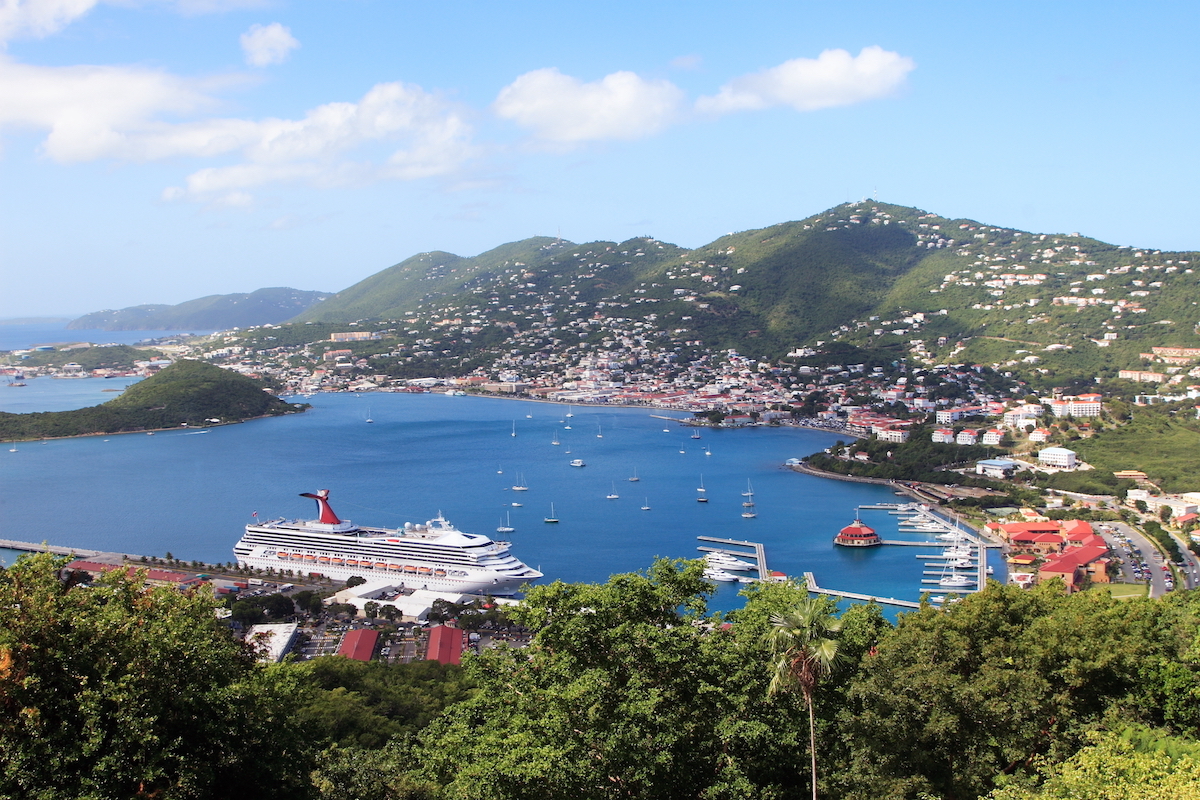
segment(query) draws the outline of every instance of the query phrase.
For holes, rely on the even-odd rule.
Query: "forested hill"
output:
[[[907,346],[920,337],[932,354],[973,337],[1017,341],[1007,351],[1057,343],[1095,348],[1088,340],[1108,340],[1121,358],[1153,344],[1199,346],[1200,281],[1194,271],[1195,253],[1170,253],[1108,244],[1077,234],[1037,234],[947,217],[904,206],[866,201],[841,205],[805,219],[732,234],[691,250],[646,237],[619,242],[600,241],[580,244],[544,236],[510,243],[469,259],[443,252],[421,253],[357,283],[297,317],[297,322],[420,321],[467,315],[486,323],[499,314],[535,319],[597,313],[645,320],[715,348],[730,347],[772,359],[799,345],[840,339],[867,346]],[[994,361],[990,352],[978,354],[977,360]]]
[[[94,312],[74,320],[68,325],[69,329],[131,330],[222,330],[231,328],[280,323],[293,317],[329,297],[329,293],[279,287],[260,289],[248,294],[213,295],[175,305],[142,305],[116,310]]]
[[[248,377],[199,361],[179,361],[156,374],[127,388],[122,395],[98,406],[68,411],[19,414],[0,412],[0,440],[18,440],[176,428],[183,426],[201,427],[211,421],[234,422],[263,416],[293,413],[306,407],[289,404],[266,392],[262,384]]]

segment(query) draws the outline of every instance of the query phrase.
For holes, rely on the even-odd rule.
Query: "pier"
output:
[[[697,540],[730,546],[749,548],[754,550],[753,556],[756,561],[759,580],[767,580],[770,575],[767,569],[764,546],[760,543],[706,536],[698,536]],[[716,552],[723,553],[737,557],[747,557],[753,555],[744,551],[726,549],[721,547],[700,546],[696,549],[706,552]]]
[[[819,587],[812,572],[805,572],[804,576],[807,592],[854,600],[877,603],[915,609],[920,608],[920,603],[916,602],[875,596],[860,593],[843,591]]]
[[[33,553],[40,552],[48,552],[56,555],[85,557],[90,558],[104,554],[104,551],[99,551],[82,548],[75,548],[25,542],[0,539],[0,548],[16,550]]]

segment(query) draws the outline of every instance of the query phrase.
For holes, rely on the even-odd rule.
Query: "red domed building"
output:
[[[852,547],[868,547],[882,544],[882,540],[875,530],[864,524],[858,517],[857,513],[853,523],[843,528],[834,539],[834,544]]]

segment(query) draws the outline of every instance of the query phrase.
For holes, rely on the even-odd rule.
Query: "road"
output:
[[[1155,544],[1140,532],[1125,523],[1116,521],[1103,524],[1109,530],[1100,530],[1101,534],[1122,560],[1122,578],[1129,582],[1148,582],[1150,598],[1162,597],[1168,591],[1167,582],[1172,574],[1163,568],[1167,563]],[[1141,570],[1140,577],[1137,571],[1138,566]]]

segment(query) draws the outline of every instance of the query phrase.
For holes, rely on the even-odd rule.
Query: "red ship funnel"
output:
[[[301,493],[299,496],[311,498],[317,501],[319,512],[319,522],[329,524],[339,524],[341,521],[334,512],[328,502],[329,489],[323,489],[315,493]]]

